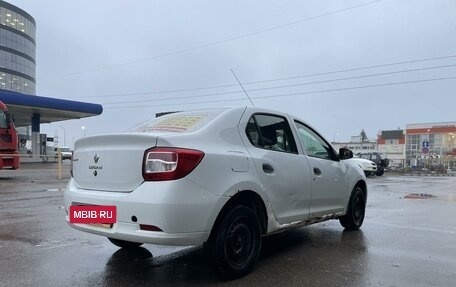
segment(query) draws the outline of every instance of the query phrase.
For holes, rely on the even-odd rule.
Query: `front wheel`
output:
[[[382,176],[384,174],[384,170],[377,170],[376,175],[378,176]]]
[[[223,276],[229,279],[238,278],[243,276],[250,272],[255,264],[259,256],[261,245],[261,232],[259,220],[255,212],[250,208],[243,206],[237,206],[227,213],[216,231],[215,239],[210,243],[211,249],[211,255],[217,269]]]
[[[349,200],[348,208],[347,213],[343,216],[339,218],[340,223],[345,229],[350,230],[356,230],[360,228],[363,222],[365,214],[366,200],[365,195],[363,191],[360,187],[356,186],[353,190]]]
[[[118,239],[110,238],[108,236],[108,240],[115,245],[119,247],[127,249],[131,249],[136,248],[142,245],[143,243],[132,242]]]

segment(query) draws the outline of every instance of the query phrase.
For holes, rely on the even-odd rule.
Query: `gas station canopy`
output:
[[[0,99],[7,107],[13,117],[16,127],[32,125],[32,118],[37,115],[39,115],[39,123],[48,123],[65,120],[76,119],[98,115],[102,113],[103,109],[101,105],[83,102],[73,101],[54,98],[30,95],[7,91],[0,91]]]

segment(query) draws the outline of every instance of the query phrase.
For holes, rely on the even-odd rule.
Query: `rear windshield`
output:
[[[168,115],[152,119],[136,126],[129,130],[129,132],[139,132],[143,133],[152,132],[174,132],[178,133],[189,132],[195,131],[200,129],[209,123],[226,109],[209,109],[211,110],[206,110],[191,112],[182,112]]]

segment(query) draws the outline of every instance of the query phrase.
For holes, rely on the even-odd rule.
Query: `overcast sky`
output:
[[[41,131],[51,136],[66,134],[66,145],[73,146],[73,141],[83,136],[82,125],[87,135],[122,132],[162,111],[196,109],[205,107],[251,105],[232,74],[231,68],[243,84],[255,105],[287,112],[300,117],[318,129],[329,140],[346,141],[364,129],[369,138],[374,139],[379,130],[403,128],[410,123],[456,121],[456,0],[435,0],[331,1],[327,0],[299,1],[241,0],[221,1],[83,0],[73,1],[51,0],[9,0],[31,14],[37,22],[37,95],[103,104],[104,110],[101,116],[42,125]],[[378,66],[367,69],[356,68]]]

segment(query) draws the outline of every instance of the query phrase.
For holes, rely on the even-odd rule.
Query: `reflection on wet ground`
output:
[[[298,281],[306,285],[312,285],[315,281],[326,282],[321,278],[327,278],[332,272],[335,265],[344,270],[332,275],[332,282],[337,285],[342,282],[356,286],[364,286],[363,270],[368,266],[367,256],[368,252],[363,231],[351,232],[342,232],[334,228],[327,228],[323,230],[294,230],[264,238],[261,257],[255,272],[244,278],[233,282],[222,281],[214,272],[205,251],[202,247],[189,248],[175,253],[154,258],[149,249],[139,248],[130,251],[122,250],[115,251],[107,261],[103,271],[98,274],[94,274],[83,283],[89,285],[103,284],[105,286],[131,286],[148,283],[160,286],[167,285],[171,286],[188,285],[211,285],[215,284],[230,285],[234,283],[244,286],[251,284],[273,286],[303,277]],[[330,259],[326,257],[328,253],[333,254]],[[351,270],[352,266],[357,266],[356,270]]]
[[[369,192],[365,223],[360,231],[346,233],[335,220],[270,236],[264,238],[261,256],[254,272],[243,278],[233,281],[223,281],[214,271],[203,247],[165,247],[146,244],[142,247],[130,251],[118,249],[105,238],[79,232],[68,227],[63,221],[62,190],[66,182],[56,180],[54,175],[48,175],[38,168],[39,174],[35,180],[32,174],[7,174],[7,180],[0,179],[0,286],[210,286],[215,285],[226,286],[425,286],[454,286],[456,275],[456,227],[454,220],[456,213],[456,178],[405,177],[388,175],[368,178]],[[410,194],[425,198],[407,199]]]
[[[437,196],[431,194],[425,193],[411,193],[406,195],[405,194],[404,198],[413,199],[430,199],[437,198]]]

